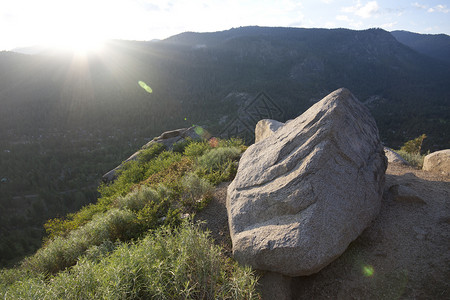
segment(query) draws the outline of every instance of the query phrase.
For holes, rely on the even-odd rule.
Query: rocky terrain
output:
[[[448,281],[450,277],[450,202],[450,177],[426,171],[419,170],[401,164],[389,163],[386,173],[386,183],[380,213],[366,230],[353,242],[340,257],[316,274],[308,276],[296,277],[291,281],[292,299],[448,299],[450,292],[450,285]],[[231,240],[229,234],[226,207],[226,191],[229,184],[223,184],[216,189],[214,199],[207,208],[196,217],[207,222],[207,226],[218,244],[225,246],[231,256]],[[397,199],[390,187],[400,184],[412,190],[420,200],[412,197],[408,199]]]
[[[340,89],[330,94],[299,117],[284,124],[271,120],[262,120],[256,128],[256,142],[242,155],[236,177],[231,184],[217,187],[213,203],[196,217],[205,220],[217,243],[224,246],[241,264],[249,264],[261,274],[260,287],[264,299],[376,299],[443,299],[449,297],[450,286],[447,280],[450,276],[450,202],[450,178],[448,174],[448,151],[440,151],[426,156],[425,161],[435,161],[439,167],[426,167],[422,170],[414,169],[398,158],[392,150],[385,149],[389,160],[385,159],[374,122],[363,107],[347,89]],[[390,163],[385,175],[386,161]]]

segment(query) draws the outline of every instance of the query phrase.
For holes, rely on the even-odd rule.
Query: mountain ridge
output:
[[[391,34],[400,42],[410,47],[418,52],[434,58],[447,63],[450,63],[450,36],[443,34],[420,34],[412,32],[399,30],[397,31],[392,31]]]

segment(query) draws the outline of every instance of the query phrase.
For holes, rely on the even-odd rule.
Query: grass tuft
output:
[[[422,155],[418,153],[410,153],[403,150],[396,150],[395,152],[399,154],[402,158],[412,166],[417,168],[420,169],[423,167],[423,163],[425,155]]]
[[[92,260],[88,254],[79,259],[75,266],[47,279],[40,275],[5,271],[0,272],[0,282],[6,282],[10,284],[0,283],[0,296],[4,298],[19,299],[156,299],[261,299],[256,290],[257,278],[253,272],[247,267],[240,266],[235,262],[223,255],[220,247],[214,245],[208,233],[199,229],[198,225],[186,221],[177,229],[163,227],[150,233],[142,240],[129,244],[123,244],[99,261]],[[12,276],[19,276],[15,280],[7,279]]]

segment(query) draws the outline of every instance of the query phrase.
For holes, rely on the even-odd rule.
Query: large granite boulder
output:
[[[446,150],[437,151],[427,155],[424,159],[423,166],[423,170],[430,171],[438,173],[442,173],[440,174],[448,176],[450,175],[450,149],[444,149]]]
[[[167,149],[171,149],[176,143],[185,141],[188,138],[195,139],[210,138],[205,130],[198,126],[191,126],[193,127],[179,129],[165,132],[159,136],[154,138],[146,144],[139,150],[133,154],[119,165],[102,176],[102,181],[106,183],[111,182],[115,180],[117,176],[117,171],[122,168],[123,164],[130,161],[137,160],[138,157],[141,151],[150,147],[156,143],[163,144]]]
[[[339,89],[318,102],[300,116],[284,125],[271,135],[249,147],[240,160],[236,177],[229,187],[227,197],[227,209],[234,256],[239,262],[250,265],[255,269],[272,271],[289,276],[308,275],[317,272],[343,253],[351,241],[357,238],[378,214],[384,186],[384,177],[387,163],[374,119],[366,108],[346,89]]]

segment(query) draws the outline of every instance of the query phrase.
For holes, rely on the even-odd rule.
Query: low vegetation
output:
[[[242,267],[223,255],[221,248],[213,244],[209,236],[195,225],[187,221],[176,229],[162,227],[147,234],[145,238],[135,242],[115,244],[108,242],[90,248],[84,255],[79,258],[75,266],[47,279],[42,273],[13,270],[2,271],[0,275],[0,295],[6,299],[151,299],[258,299],[255,289],[257,281],[249,267]]]
[[[239,140],[213,140],[212,142],[202,141],[190,141],[179,144],[171,151],[158,144],[144,150],[136,161],[127,163],[119,173],[117,180],[108,185],[102,185],[99,189],[101,196],[95,204],[88,205],[77,213],[68,215],[66,219],[52,219],[45,226],[48,236],[45,245],[33,255],[27,258],[17,268],[0,271],[0,294],[2,298],[41,299],[151,299],[250,299],[259,297],[255,291],[257,279],[250,269],[240,266],[222,254],[222,250],[214,244],[210,237],[192,222],[192,215],[203,208],[211,198],[214,185],[225,180],[231,180],[235,175],[238,157],[245,148]]]
[[[397,150],[396,152],[407,162],[412,166],[416,168],[421,169],[422,168],[425,155],[423,155],[416,153],[410,153],[403,150]]]
[[[424,133],[422,135],[414,139],[408,141],[404,143],[404,144],[399,150],[395,151],[412,166],[413,166],[420,169],[422,168],[425,155],[421,155],[423,141],[427,137]]]

